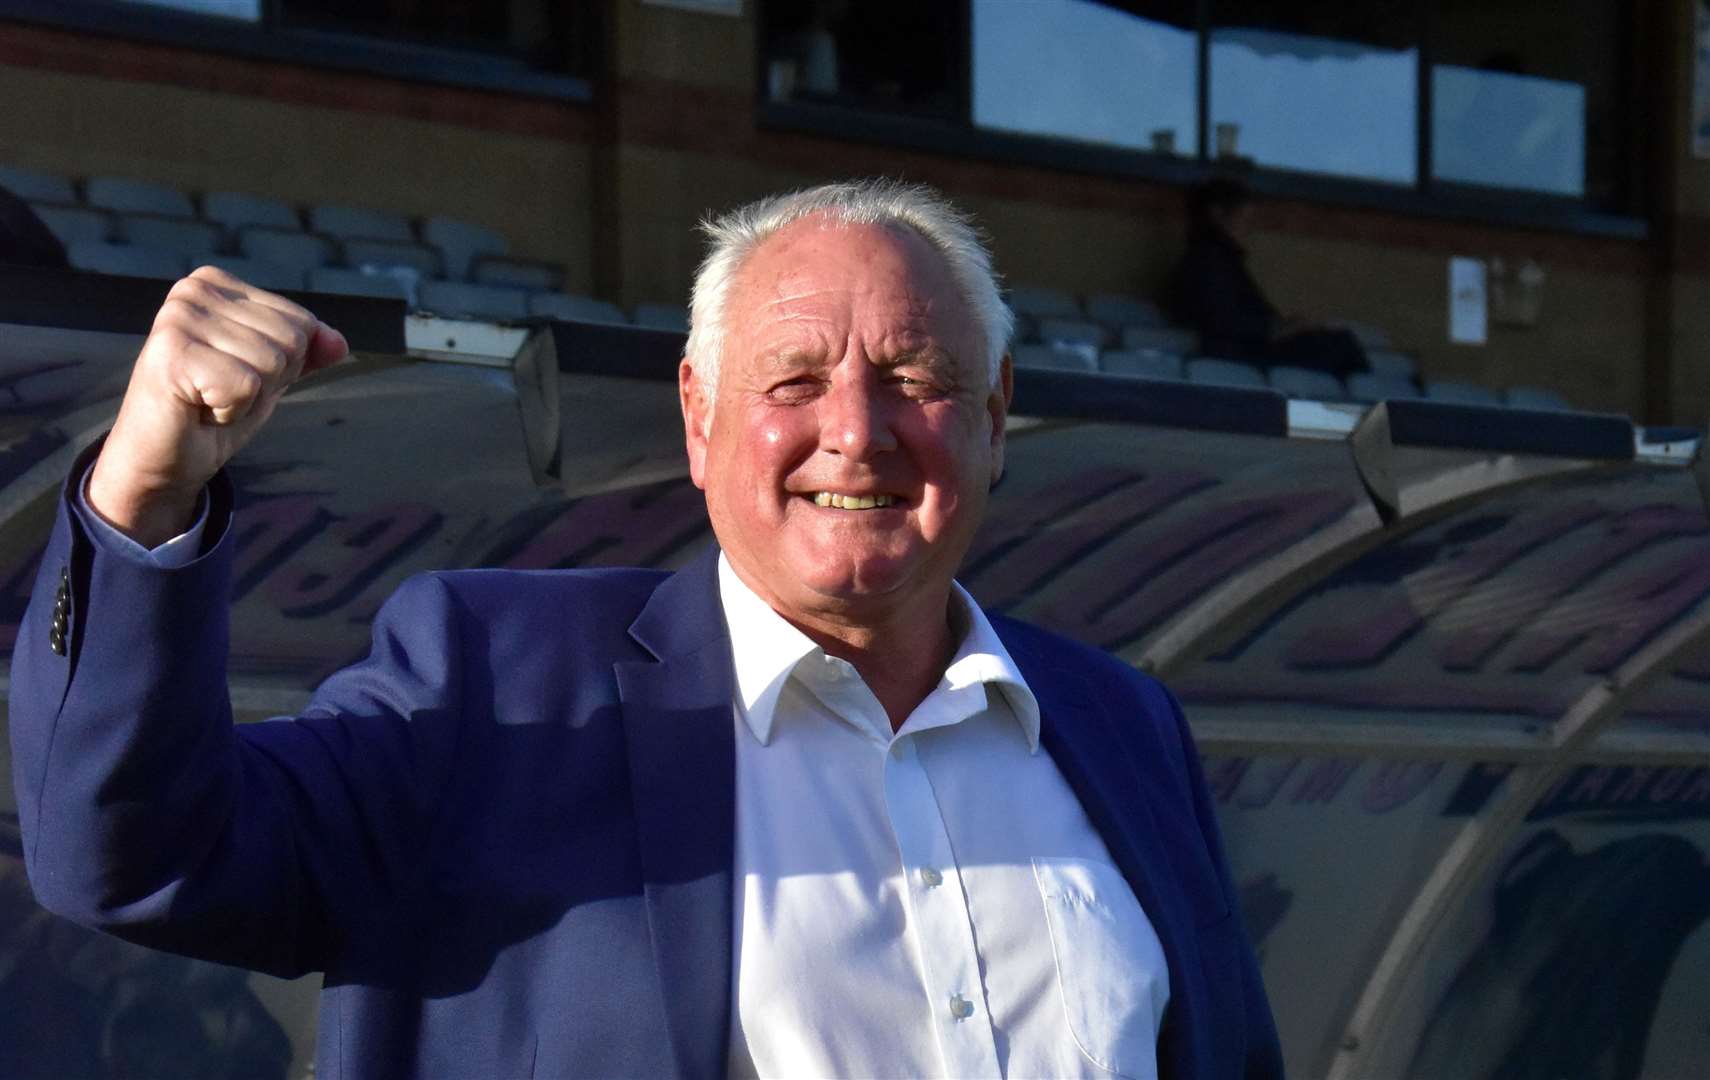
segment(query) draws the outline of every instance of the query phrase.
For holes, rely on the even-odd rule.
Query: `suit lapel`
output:
[[[714,1077],[725,1073],[730,1020],[732,881],[734,830],[734,754],[730,647],[717,592],[716,547],[659,586],[629,632],[659,660],[614,664],[623,713],[631,789],[644,878],[646,904],[671,1041],[679,1075]]]
[[[1030,634],[1024,639],[1004,620],[993,619],[994,627],[1041,705],[1041,744],[1067,781],[1158,934],[1171,975],[1172,991],[1158,1045],[1160,1076],[1190,1075],[1184,1031],[1191,1027],[1192,995],[1182,992],[1188,973],[1197,971],[1200,962],[1192,915],[1184,906],[1179,889],[1165,886],[1173,864],[1163,845],[1150,799],[1159,782],[1132,753],[1132,744],[1115,725],[1106,705],[1088,696],[1085,673],[1065,669],[1034,648]]]

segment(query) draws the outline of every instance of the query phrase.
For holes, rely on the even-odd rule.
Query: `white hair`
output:
[[[715,395],[720,362],[727,332],[725,323],[732,283],[749,256],[774,234],[795,221],[820,213],[840,224],[901,226],[917,234],[942,255],[982,335],[989,378],[994,386],[1013,330],[1014,316],[1002,299],[985,240],[968,215],[930,187],[885,179],[870,179],[835,183],[764,198],[717,217],[704,219],[700,226],[710,242],[709,251],[697,270],[691,301],[691,324],[685,355],[705,385],[709,403]]]

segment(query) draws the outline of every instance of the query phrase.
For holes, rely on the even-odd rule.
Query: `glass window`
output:
[[[963,23],[959,5],[903,0],[813,0],[798,4],[768,4],[763,11],[767,94],[772,101],[801,101],[834,104],[863,110],[955,119],[960,113],[964,78],[960,61]]]
[[[466,50],[516,58],[539,70],[576,71],[581,65],[575,49],[585,45],[585,33],[579,33],[578,5],[536,0],[526,2],[488,3],[472,0],[278,0],[279,19],[285,26],[330,31],[435,47]]]
[[[972,7],[973,121],[982,127],[1192,156],[1198,154],[1198,54],[1194,3],[1149,3],[1122,10],[1085,0],[1060,0],[1022,4],[1007,0],[974,0]]]
[[[1472,0],[1438,0],[1433,22],[1431,155],[1433,179],[1586,198],[1597,205],[1618,203],[1623,169],[1625,126],[1620,119],[1623,78],[1622,54],[1630,37],[1625,6],[1598,0],[1568,0],[1490,5]]]
[[[1388,0],[1360,5],[1313,5],[1308,14],[1277,15],[1278,4],[1218,2],[1210,48],[1210,107],[1213,136],[1211,156],[1247,160],[1262,166],[1409,185],[1418,182],[1418,20],[1411,3]]]

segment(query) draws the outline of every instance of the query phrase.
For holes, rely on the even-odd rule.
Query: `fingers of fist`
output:
[[[207,409],[215,424],[231,424],[249,415],[259,404],[277,397],[302,371],[320,325],[313,315],[291,301],[249,286],[215,267],[203,267],[174,285],[156,318],[145,353],[181,401]]]

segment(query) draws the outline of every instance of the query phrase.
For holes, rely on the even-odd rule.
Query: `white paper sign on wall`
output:
[[[1455,256],[1449,262],[1449,339],[1454,344],[1484,345],[1487,341],[1487,267],[1482,259]]]

